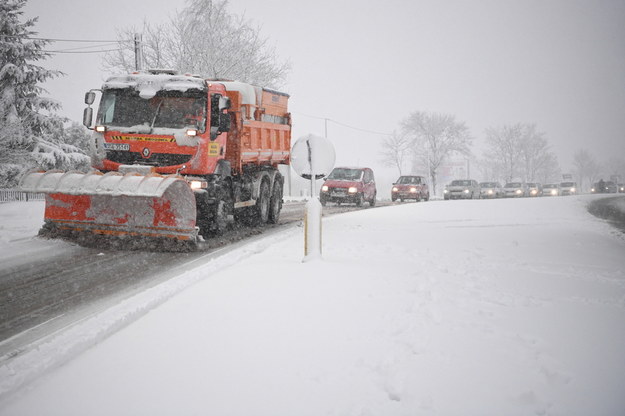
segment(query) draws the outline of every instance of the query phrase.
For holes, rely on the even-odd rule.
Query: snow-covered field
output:
[[[192,415],[548,415],[613,416],[625,414],[625,237],[611,226],[585,212],[590,197],[575,197],[482,201],[435,201],[359,211],[323,219],[323,259],[303,263],[303,233],[300,227],[246,245],[76,325],[0,367],[0,392],[16,391],[0,400],[1,415]],[[33,236],[39,225],[17,224],[12,217],[37,205],[0,204],[0,248],[10,253],[14,238]],[[30,377],[37,378],[31,385],[19,385]]]

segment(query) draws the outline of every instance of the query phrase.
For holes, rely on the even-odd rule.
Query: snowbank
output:
[[[585,212],[586,197],[480,201],[445,201],[405,204],[379,209],[368,209],[323,220],[323,261],[303,262],[303,239],[301,228],[254,242],[138,296],[108,313],[134,321],[131,310],[143,309],[142,317],[104,338],[80,355],[0,403],[2,415],[139,415],[199,414],[234,415],[616,415],[625,409],[622,387],[625,383],[625,240],[607,224]],[[98,332],[110,324],[93,320],[71,329]]]

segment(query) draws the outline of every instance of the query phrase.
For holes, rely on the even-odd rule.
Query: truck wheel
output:
[[[283,189],[281,181],[275,181],[269,204],[268,222],[272,224],[277,224],[279,219],[280,213],[282,207],[282,203]]]
[[[259,195],[255,206],[252,207],[251,214],[251,225],[258,226],[266,224],[268,220],[269,214],[270,198],[270,194],[269,185],[267,181],[262,181],[260,188]]]

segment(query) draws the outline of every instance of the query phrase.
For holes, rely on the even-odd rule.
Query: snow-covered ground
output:
[[[0,393],[15,390],[0,401],[1,415],[440,415],[622,415],[625,411],[625,242],[623,234],[586,212],[585,205],[592,197],[575,197],[482,201],[435,201],[359,211],[323,219],[323,259],[303,262],[303,229],[295,228],[243,246],[86,320],[7,362],[0,369]],[[12,222],[29,205],[0,204],[0,246],[10,252],[15,236],[35,235],[37,227]]]

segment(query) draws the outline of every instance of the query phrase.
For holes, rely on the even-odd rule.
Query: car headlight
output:
[[[415,187],[411,187],[410,190],[411,193],[415,193],[417,192],[417,188]]]
[[[449,192],[448,191],[446,188],[444,191],[445,194]]]
[[[489,194],[493,194],[493,190],[490,190],[490,189],[486,192]]]
[[[349,193],[355,193],[357,192],[357,188],[355,187],[349,187],[348,192]]]
[[[595,192],[595,188],[591,188],[591,192]]]
[[[467,190],[466,188],[463,192],[466,194],[470,193],[469,192],[468,188]]]
[[[571,190],[570,191],[574,193],[575,191],[576,193],[576,189],[575,188],[571,188]]]
[[[393,187],[392,190],[393,192],[397,192],[398,190],[398,188],[397,187]]]
[[[521,194],[522,192],[522,190],[518,189],[514,192],[517,194]]]
[[[537,190],[531,190],[531,194],[533,195],[537,194]]]
[[[321,187],[321,191],[323,192],[327,192],[329,189],[330,188],[326,185],[324,185]]]
[[[557,190],[552,190],[551,193],[553,195],[557,195]]]

